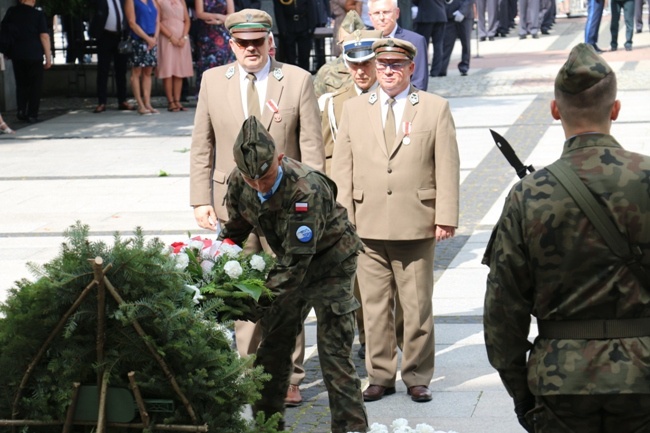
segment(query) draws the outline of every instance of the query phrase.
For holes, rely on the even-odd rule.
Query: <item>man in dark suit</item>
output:
[[[261,0],[234,0],[235,10],[238,11],[245,9],[252,8],[257,9],[261,9]]]
[[[443,62],[440,76],[446,76],[449,63],[456,39],[460,39],[462,48],[461,59],[458,66],[461,76],[466,76],[470,66],[470,42],[471,34],[474,18],[474,12],[473,12],[475,0],[452,0],[446,4],[447,17],[448,21],[445,27],[445,35],[443,43]]]
[[[100,113],[106,110],[107,96],[107,86],[110,66],[113,61],[115,80],[117,89],[118,109],[123,110],[136,110],[133,106],[126,101],[126,86],[127,56],[119,53],[118,48],[122,35],[128,28],[124,15],[123,0],[95,0],[95,14],[90,22],[89,33],[92,38],[96,39],[98,60],[97,73],[97,86],[98,104],[93,113]]]
[[[430,72],[430,77],[436,77],[440,75],[442,68],[443,48],[444,32],[447,19],[444,0],[413,0],[413,4],[418,6],[418,12],[414,21],[415,25],[414,31],[425,37],[427,44],[430,38],[433,48],[433,53]]]
[[[414,60],[415,68],[411,79],[411,83],[420,90],[426,91],[428,86],[428,76],[427,72],[428,60],[427,40],[421,35],[412,31],[404,29],[397,25],[397,20],[400,15],[397,0],[368,0],[368,10],[374,29],[382,31],[385,38],[395,38],[408,41],[416,47],[417,53]]]

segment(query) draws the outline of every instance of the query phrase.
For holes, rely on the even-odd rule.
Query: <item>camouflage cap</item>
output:
[[[256,9],[243,9],[241,11],[228,15],[224,24],[234,38],[246,40],[252,40],[262,38],[268,35],[272,26],[272,19],[270,15],[264,11]]]
[[[374,57],[374,52],[372,49],[372,44],[382,37],[382,31],[378,30],[356,30],[343,41],[343,54],[346,61],[356,63],[360,63],[368,60]]]
[[[609,65],[601,56],[596,53],[594,49],[590,44],[580,43],[572,49],[566,62],[560,69],[556,77],[555,84],[555,88],[570,94],[578,94],[596,84],[608,75],[613,72]]]
[[[250,116],[244,122],[235,142],[233,150],[234,158],[237,166],[241,173],[247,177],[253,179],[257,179],[263,176],[270,168],[275,157],[275,147],[273,139],[269,133],[259,120],[254,116]]]
[[[362,30],[366,28],[366,27],[361,18],[356,11],[352,10],[347,13],[342,22],[339,28],[337,43],[340,44],[356,30]]]
[[[417,52],[416,47],[411,43],[405,40],[394,38],[387,38],[378,40],[373,43],[372,48],[377,58],[388,59],[401,59],[408,58],[409,60],[413,60]]]

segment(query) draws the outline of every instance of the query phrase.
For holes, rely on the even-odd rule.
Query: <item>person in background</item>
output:
[[[13,134],[16,132],[10,128],[3,118],[1,114],[0,117],[0,135],[3,134]]]
[[[125,15],[131,31],[130,36],[132,40],[133,51],[130,56],[132,91],[138,105],[138,113],[142,115],[159,114],[158,110],[151,105],[152,69],[157,66],[157,49],[160,26],[158,7],[155,0],[125,0]]]
[[[84,56],[85,46],[84,23],[81,17],[68,14],[62,14],[60,16],[62,31],[64,33],[66,41],[66,63],[73,64],[78,61],[79,65],[85,62]]]
[[[317,72],[313,80],[315,96],[319,98],[324,94],[329,93],[333,93],[341,89],[345,86],[351,83],[351,78],[343,56],[340,55],[322,66]],[[365,27],[360,17],[355,10],[348,12],[338,29],[338,33],[336,33],[336,45],[341,45],[345,39],[355,31],[364,29]]]
[[[370,17],[373,24],[374,29],[382,31],[385,38],[396,38],[409,41],[416,47],[417,55],[414,61],[415,67],[411,81],[414,86],[421,90],[426,91],[428,87],[428,43],[424,36],[409,30],[400,27],[397,22],[401,12],[398,6],[398,0],[369,0],[368,4]]]
[[[495,368],[514,403],[515,414],[527,432],[588,433],[650,432],[650,298],[650,218],[650,157],[625,150],[611,134],[612,122],[618,118],[621,108],[617,95],[616,75],[606,61],[590,45],[582,43],[574,47],[556,76],[549,114],[561,122],[565,139],[559,160],[526,176],[512,187],[506,198],[503,210],[488,243],[482,262],[489,266],[484,307],[484,336],[489,362]],[[551,171],[562,167],[578,177],[575,182],[583,183],[624,241],[635,251],[636,260],[624,261],[615,255],[594,225]],[[529,338],[532,315],[536,318],[538,335],[531,344]]]
[[[610,25],[611,41],[610,46],[612,51],[616,51],[618,48],[618,36],[621,11],[622,9],[626,31],[625,32],[625,40],[624,47],[626,51],[631,51],[634,32],[634,0],[611,0],[610,6],[611,10],[611,20]]]
[[[8,9],[1,23],[1,27],[10,26],[15,29],[16,36],[11,56],[16,86],[17,110],[17,117],[19,121],[31,123],[35,123],[39,121],[38,117],[43,83],[44,71],[50,68],[52,64],[52,56],[50,48],[50,39],[46,16],[40,9],[35,8],[35,0],[20,0],[18,4]]]
[[[431,40],[433,52],[429,76],[434,77],[440,76],[442,70],[443,48],[443,44],[447,19],[444,0],[413,0],[413,4],[418,6],[418,13],[414,21],[415,25],[415,32],[425,37],[428,46],[428,41]]]
[[[250,8],[257,9],[261,9],[261,1],[259,0],[234,0],[235,11],[241,11],[241,10]]]
[[[339,34],[339,30],[345,18],[350,11],[356,11],[356,0],[330,0],[330,12],[334,19],[333,32],[335,36]],[[338,57],[341,53],[341,47],[338,40],[336,40],[332,47],[332,55]]]
[[[273,4],[275,16],[275,20],[278,31],[278,46],[277,57],[279,61],[298,66],[307,71],[310,71],[310,54],[313,44],[313,36],[317,23],[319,15],[316,2],[313,0],[292,0],[288,5],[282,0],[274,0]]]
[[[635,10],[634,17],[635,25],[636,29],[636,33],[642,33],[643,29],[643,12],[644,0],[635,0],[635,4],[634,9]],[[646,3],[648,7],[648,26],[650,30],[650,0],[647,0]]]
[[[188,10],[183,0],[157,0],[160,10],[160,34],[158,44],[158,66],[156,70],[157,77],[163,79],[163,85],[168,102],[168,112],[186,111],[186,109],[180,102],[183,78],[193,76],[192,58],[189,37],[189,33],[191,24]]]
[[[413,402],[425,402],[433,399],[429,385],[434,373],[434,325],[432,304],[435,243],[453,237],[458,224],[459,204],[459,160],[454,121],[447,101],[439,96],[419,90],[410,84],[417,49],[410,42],[395,38],[377,40],[373,44],[379,89],[345,101],[332,159],[332,177],[339,189],[338,200],[348,211],[348,215],[363,243],[364,250],[359,256],[357,273],[363,309],[366,340],[366,366],[370,385],[363,393],[364,401],[376,401],[396,392],[395,385],[398,369],[398,342],[402,341],[401,377]],[[403,312],[401,339],[397,334],[395,311],[397,296]]]
[[[197,37],[197,63],[196,61],[197,77],[196,81],[197,89],[197,93],[200,89],[203,73],[207,70],[211,68],[229,63],[234,60],[234,55],[229,46],[230,35],[224,25],[227,16],[235,12],[235,8],[233,0],[195,0],[195,9],[197,18],[199,19]]]
[[[499,23],[498,16],[498,0],[477,0],[476,5],[478,17],[478,32],[480,41],[487,41],[485,40],[493,41],[496,35]],[[486,21],[486,14],[487,16],[487,24]]]
[[[128,31],[124,10],[124,0],[95,0],[95,13],[91,20],[89,27],[89,35],[97,41],[97,82],[96,80],[98,104],[93,112],[98,113],[105,112],[108,94],[107,90],[109,74],[112,61],[119,110],[131,111],[137,108],[127,102],[127,88],[126,79],[128,55],[119,52],[118,47],[120,41]]]
[[[471,39],[471,33],[474,20],[474,0],[453,0],[446,2],[447,22],[445,29],[445,35],[443,43],[443,56],[441,72],[440,76],[446,76],[452,52],[457,39],[459,39],[462,47],[461,56],[461,60],[457,66],[461,76],[466,76],[470,67],[471,49],[470,45]]]
[[[600,25],[603,13],[605,2],[605,0],[588,0],[587,7],[587,20],[585,26],[585,43],[592,45],[595,51],[599,54],[605,52],[599,48],[597,44]]]

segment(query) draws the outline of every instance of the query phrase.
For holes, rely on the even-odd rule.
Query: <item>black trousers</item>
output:
[[[433,54],[430,72],[430,76],[435,77],[440,76],[442,71],[443,57],[443,45],[446,22],[431,22],[421,23],[415,23],[415,31],[426,38],[427,46],[430,39],[433,46]]]
[[[448,21],[445,27],[445,34],[443,44],[443,58],[442,63],[441,76],[446,76],[451,56],[456,40],[460,39],[462,49],[461,56],[461,60],[458,64],[458,70],[462,73],[467,73],[470,66],[470,45],[471,33],[473,22],[473,18],[466,18],[459,23],[454,21]]]
[[[309,63],[309,59],[312,46],[313,37],[313,33],[310,29],[299,32],[290,31],[279,35],[280,43],[278,49],[278,58],[285,63],[296,65],[307,71],[310,71]]]
[[[13,67],[16,86],[17,107],[19,116],[25,116],[33,118],[38,117],[43,80],[44,73],[43,60],[33,60],[13,59]]]
[[[127,62],[127,56],[119,53],[118,46],[120,39],[119,33],[113,32],[103,31],[97,42],[98,55],[97,76],[97,88],[98,104],[106,104],[107,100],[107,87],[110,68],[113,63],[118,103],[126,102],[126,84]]]

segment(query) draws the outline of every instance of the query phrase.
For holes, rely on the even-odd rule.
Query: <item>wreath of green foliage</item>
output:
[[[248,421],[242,417],[243,407],[258,398],[262,383],[269,378],[260,368],[253,367],[251,358],[240,358],[232,348],[226,328],[214,320],[221,301],[216,297],[197,308],[184,287],[183,275],[165,252],[163,243],[157,239],[146,241],[140,229],[129,239],[115,233],[113,246],[88,239],[89,227],[78,222],[64,233],[67,239],[56,258],[42,266],[30,265],[30,269],[38,278],[35,282],[24,279],[15,283],[4,304],[0,306],[0,418],[11,419],[13,401],[26,369],[57,324],[93,278],[93,271],[88,259],[99,257],[112,266],[106,275],[126,303],[120,307],[110,294],[106,292],[106,322],[105,361],[99,366],[96,351],[97,325],[97,306],[96,289],[92,290],[68,320],[32,373],[20,400],[18,419],[47,420],[63,420],[71,399],[74,382],[95,385],[100,368],[109,371],[109,386],[129,388],[127,373],[133,370],[143,398],[174,399],[176,412],[163,419],[152,419],[154,423],[191,424],[187,411],[172,389],[162,370],[131,324],[137,319],[157,351],[165,360],[196,414],[199,424],[207,423],[211,432],[230,433],[276,432],[278,417]],[[49,431],[47,429],[29,426],[22,431]]]

